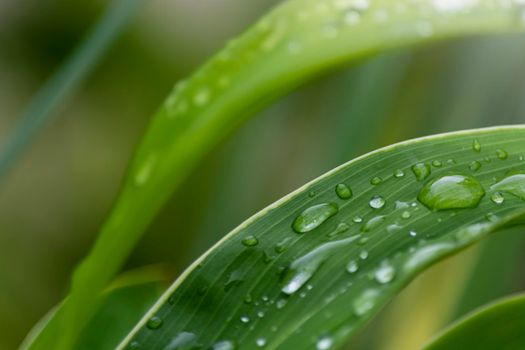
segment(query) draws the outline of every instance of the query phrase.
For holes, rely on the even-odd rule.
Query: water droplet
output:
[[[279,298],[281,299],[278,299],[276,303],[276,307],[277,309],[281,309],[285,307],[287,303],[288,299],[284,298]]]
[[[264,347],[266,344],[266,339],[262,337],[261,337],[256,340],[256,345],[259,347]]]
[[[162,326],[163,322],[163,321],[160,317],[154,316],[147,321],[147,328],[154,330],[158,329]]]
[[[475,138],[472,144],[472,147],[473,151],[478,152],[482,151],[481,150],[481,146],[480,142],[476,139]]]
[[[357,272],[359,268],[359,267],[358,263],[354,260],[350,260],[346,266],[346,271],[351,274]]]
[[[499,221],[499,217],[495,214],[490,212],[486,214],[486,219],[489,221],[494,223]]]
[[[481,163],[478,161],[472,161],[469,165],[469,169],[473,171],[476,171],[480,169],[481,167]]]
[[[201,88],[193,97],[193,103],[197,106],[202,107],[206,105],[209,101],[210,97],[210,93],[209,89],[205,88]]]
[[[356,235],[345,239],[325,243],[315,248],[309,252],[293,261],[285,271],[282,281],[283,285],[281,289],[283,293],[290,295],[294,293],[302,287],[315,273],[326,259],[333,255],[334,251],[351,243],[360,237],[360,235]]]
[[[149,154],[139,167],[135,174],[134,181],[136,186],[143,186],[148,182],[151,177],[154,168],[157,162],[157,156],[154,154]]]
[[[377,282],[381,284],[385,284],[390,282],[394,279],[396,272],[393,266],[385,262],[375,271],[374,276]]]
[[[127,350],[137,350],[141,348],[139,347],[141,347],[139,342],[137,341],[132,341],[127,348]]]
[[[316,196],[316,192],[312,190],[313,191],[309,191],[308,195],[311,199],[312,198]]]
[[[217,342],[212,346],[211,350],[235,350],[236,348],[236,346],[234,342],[229,340],[224,340],[222,341]]]
[[[408,211],[403,211],[401,215],[401,218],[405,219],[409,219],[411,216],[410,212]]]
[[[392,234],[397,232],[401,230],[402,228],[403,227],[396,223],[395,223],[387,226],[387,232]]]
[[[436,211],[450,209],[472,208],[478,205],[485,192],[480,183],[473,177],[465,175],[446,175],[435,179],[425,184],[418,195],[418,200],[428,208]]]
[[[358,216],[356,216],[351,220],[355,223],[361,223],[363,221],[362,217]]]
[[[228,278],[224,286],[224,290],[227,291],[234,287],[239,285],[244,282],[244,279],[243,274],[240,270],[236,270],[230,273],[229,272]]]
[[[258,245],[259,241],[258,240],[255,236],[251,235],[249,236],[248,236],[242,240],[242,244],[247,247],[253,247],[257,245]]]
[[[341,183],[337,185],[335,189],[337,196],[342,199],[348,199],[352,197],[352,190],[345,184]]]
[[[385,221],[386,217],[382,215],[380,216],[376,216],[367,221],[361,228],[361,231],[364,232],[368,232],[376,228],[382,224]]]
[[[370,199],[369,204],[371,208],[378,209],[383,208],[386,202],[384,198],[378,195],[376,195]]]
[[[433,162],[432,160],[432,166],[439,168],[442,167],[442,162],[438,160],[434,160]]]
[[[330,337],[324,336],[317,341],[316,346],[317,350],[327,350],[331,348],[333,343],[333,341]]]
[[[258,310],[257,315],[259,318],[263,318],[265,314],[264,311],[259,311]]]
[[[372,289],[367,289],[360,295],[354,299],[353,306],[354,314],[359,317],[364,315],[371,311],[374,307],[380,295],[379,291]]]
[[[413,166],[412,165],[412,170],[418,182],[426,179],[431,173],[431,169],[429,164],[423,163],[418,163]]]
[[[410,232],[409,230],[409,235],[412,237],[416,237],[417,236],[417,232],[412,230]]]
[[[519,174],[511,174],[495,184],[491,186],[491,190],[493,190],[511,194],[514,195],[523,200],[525,200],[525,174],[517,173]]]
[[[343,222],[339,223],[335,230],[331,232],[326,236],[330,237],[333,237],[338,235],[347,231],[350,227],[347,223]]]
[[[406,272],[413,272],[414,270],[422,268],[439,257],[445,255],[454,249],[455,245],[451,243],[447,242],[440,242],[429,245],[423,247],[416,250],[404,263],[403,268]]]
[[[247,294],[244,299],[244,303],[249,304],[251,304],[253,302],[253,298],[251,294]]]
[[[291,237],[286,237],[275,245],[274,249],[276,253],[280,253],[285,252],[292,239]]]
[[[172,338],[168,345],[163,348],[164,350],[195,349],[199,348],[203,345],[199,343],[197,337],[195,334],[188,332],[180,332]]]
[[[316,228],[326,221],[329,218],[333,216],[338,213],[338,208],[337,204],[333,203],[324,203],[315,205],[306,209],[298,216],[297,216],[292,225],[293,230],[298,233],[303,233],[308,232]]]
[[[375,177],[373,177],[370,181],[371,184],[373,185],[377,185],[381,183],[382,182],[382,178],[377,176]]]
[[[361,260],[365,260],[367,259],[369,255],[368,251],[364,250],[362,250],[359,255],[359,257]]]
[[[371,238],[367,237],[364,237],[360,238],[357,242],[357,244],[361,246],[366,244],[369,240]]]
[[[497,149],[496,152],[496,156],[501,160],[506,160],[508,158],[508,154],[505,150],[501,149]]]
[[[451,166],[456,164],[456,161],[453,159],[449,159],[446,161],[447,165]]]
[[[405,177],[404,176],[405,174],[403,170],[399,169],[396,169],[394,173],[394,177],[399,178]]]
[[[241,322],[246,324],[250,322],[250,318],[248,316],[244,315],[240,317],[240,320]]]
[[[494,192],[491,196],[491,201],[499,205],[503,203],[504,202],[504,198],[502,194],[499,192]]]

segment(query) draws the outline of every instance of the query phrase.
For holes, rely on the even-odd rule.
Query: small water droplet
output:
[[[473,171],[476,171],[480,169],[481,167],[481,163],[478,161],[472,161],[469,165],[469,169]]]
[[[276,303],[276,307],[277,309],[281,309],[285,307],[287,303],[288,299],[284,298],[279,298],[281,299],[278,299]]]
[[[401,230],[402,228],[403,227],[396,223],[395,223],[387,226],[387,232],[391,234],[395,233]]]
[[[369,312],[374,308],[377,301],[380,295],[379,291],[372,289],[367,289],[360,295],[354,299],[353,306],[354,314],[359,317],[363,316]]]
[[[373,177],[370,181],[371,184],[373,185],[377,185],[381,183],[382,182],[382,178],[377,176],[375,177]]]
[[[507,193],[511,194],[525,201],[525,174],[518,173],[516,174],[512,174],[507,176],[500,181],[495,184],[491,186],[491,190]]]
[[[212,346],[211,350],[235,350],[236,348],[236,346],[234,342],[229,340],[224,340],[222,341],[217,342]]]
[[[351,274],[357,272],[359,268],[359,267],[358,263],[354,260],[350,260],[346,266],[346,271]]]
[[[264,347],[266,344],[266,339],[263,337],[261,337],[256,340],[256,345],[259,347]]]
[[[365,260],[367,259],[369,255],[368,251],[364,250],[362,250],[359,255],[359,257],[361,260]]]
[[[358,216],[356,216],[351,220],[355,223],[361,223],[363,221],[362,217]]]
[[[193,103],[197,106],[202,107],[206,105],[209,101],[210,97],[210,93],[209,89],[205,88],[201,88],[201,89],[197,91],[193,97]]]
[[[253,298],[251,294],[247,294],[244,299],[244,303],[249,304],[251,304],[253,302]]]
[[[360,238],[357,242],[357,244],[361,246],[366,244],[369,240],[371,238],[367,237],[364,237]]]
[[[150,179],[157,162],[157,156],[154,154],[149,154],[139,167],[135,174],[134,181],[136,186],[142,186],[146,184]]]
[[[330,337],[324,336],[317,341],[316,346],[317,350],[327,350],[331,348],[333,343],[333,341]]]
[[[196,335],[192,333],[188,332],[180,332],[173,337],[166,347],[162,348],[166,350],[185,349],[197,349],[202,347],[202,344],[199,343]]]
[[[418,182],[426,179],[431,173],[431,169],[429,164],[423,163],[418,163],[413,166],[412,165],[412,170]]]
[[[432,244],[420,248],[412,252],[413,254],[404,262],[403,269],[407,272],[412,272],[421,268],[422,268],[439,257],[447,254],[455,248],[454,244],[447,242],[440,242]]]
[[[485,192],[479,181],[470,176],[464,175],[446,175],[437,178],[425,184],[418,194],[418,200],[428,208],[436,211],[450,209],[472,208],[478,205]]]
[[[403,211],[401,215],[401,218],[405,219],[409,219],[411,216],[410,212],[408,211]]]
[[[395,178],[400,178],[404,177],[405,174],[403,170],[399,169],[395,170],[394,174],[393,174]]]
[[[381,284],[385,284],[390,282],[394,279],[396,272],[393,266],[392,266],[388,263],[385,262],[375,271],[374,276],[377,282]]]
[[[416,237],[417,236],[417,232],[412,230],[410,232],[409,230],[409,235],[412,237]]]
[[[481,145],[479,141],[480,140],[474,139],[472,145],[472,150],[476,152],[480,152],[481,150]]]
[[[300,257],[294,260],[285,271],[282,280],[283,286],[281,290],[284,293],[290,295],[294,293],[307,283],[319,268],[324,261],[333,255],[334,251],[349,244],[358,239],[361,235],[357,235],[348,238],[335,241],[331,241],[323,244],[317,247]]]
[[[375,209],[379,209],[383,208],[386,202],[384,198],[378,195],[372,197],[369,202],[370,207]]]
[[[163,321],[160,317],[156,316],[152,316],[147,322],[147,328],[154,330],[158,329],[162,326],[163,322]]]
[[[315,205],[306,209],[298,216],[297,216],[292,225],[293,230],[298,233],[303,233],[308,232],[316,228],[326,221],[329,218],[333,216],[338,213],[338,208],[337,204],[333,203],[324,203]]]
[[[224,290],[227,291],[234,287],[238,286],[239,285],[244,282],[243,274],[240,270],[236,270],[229,273],[228,278],[224,286]]]
[[[501,160],[506,160],[508,158],[508,154],[505,150],[501,149],[497,149],[496,152],[496,156]]]
[[[240,320],[241,322],[246,324],[250,322],[250,318],[248,316],[244,315],[240,317]]]
[[[311,199],[312,198],[316,196],[316,192],[312,190],[313,191],[309,191],[308,195]]]
[[[246,237],[242,240],[242,244],[247,247],[253,247],[257,245],[258,245],[259,241],[258,240],[255,236],[251,235]]]
[[[127,350],[137,350],[141,348],[140,343],[137,341],[132,341],[127,348]]]
[[[288,247],[292,239],[291,237],[287,237],[283,239],[275,245],[274,250],[275,252],[280,254],[281,253],[285,251]]]
[[[451,166],[456,164],[456,161],[453,159],[449,159],[446,161],[447,165]]]
[[[504,199],[503,195],[499,192],[494,192],[491,196],[491,201],[499,205],[503,203],[505,199]]]
[[[361,231],[364,232],[368,232],[380,226],[385,221],[386,217],[382,215],[380,216],[376,216],[367,221],[361,228]]]
[[[335,190],[338,197],[342,199],[348,199],[352,197],[352,191],[350,187],[345,184],[341,183],[337,185],[336,184]]]
[[[264,311],[259,311],[258,310],[257,315],[259,318],[263,318],[265,315]]]
[[[499,221],[499,217],[495,214],[490,212],[486,214],[486,219],[489,221],[494,223]]]
[[[338,235],[347,231],[350,227],[347,223],[343,222],[339,223],[335,230],[331,232],[326,236],[330,237],[333,237]]]
[[[442,162],[438,160],[433,160],[432,162],[432,166],[439,168],[442,167]]]

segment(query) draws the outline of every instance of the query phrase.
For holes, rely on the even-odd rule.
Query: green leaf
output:
[[[509,3],[489,0],[455,3],[436,1],[344,1],[290,0],[277,7],[243,35],[210,60],[188,80],[177,85],[158,112],[132,161],[121,192],[110,215],[104,224],[94,248],[74,273],[70,295],[70,302],[65,318],[60,348],[67,349],[88,319],[97,295],[121,266],[149,223],[173,191],[207,152],[248,117],[274,99],[322,73],[339,67],[348,62],[391,48],[474,34],[516,32],[525,28],[522,18],[523,6],[516,2]]]
[[[495,349],[508,350],[525,349],[525,294],[520,294],[515,296],[505,298],[488,305],[481,307],[452,325],[446,329],[432,341],[423,348],[426,350],[470,349],[485,350],[491,350]]]
[[[116,280],[98,301],[98,309],[79,337],[75,344],[75,349],[114,349],[129,330],[153,304],[163,291],[165,277],[158,268],[144,268],[139,270],[128,272]],[[67,300],[62,304],[56,307],[45,316],[34,328],[29,334],[20,347],[21,350],[34,348],[51,349],[56,342],[56,338],[61,336],[61,327],[60,320],[64,310],[64,303],[67,304]]]
[[[206,349],[220,341],[231,341],[242,349],[264,344],[265,349],[281,349],[338,348],[353,335],[401,289],[427,266],[470,245],[491,233],[525,221],[525,164],[524,160],[525,126],[482,129],[438,135],[409,141],[387,147],[358,158],[329,172],[255,215],[225,237],[196,262],[177,280],[120,346],[124,348],[133,342],[143,348],[169,348],[183,338]],[[151,324],[150,319],[162,320],[161,326]],[[351,198],[341,188],[351,189]]]
[[[21,155],[36,133],[49,119],[56,115],[56,111],[78,87],[93,69],[113,42],[117,39],[129,20],[142,3],[142,0],[115,0],[108,8],[100,20],[88,34],[85,40],[75,49],[71,55],[37,92],[30,102],[9,136],[0,149],[0,181],[7,174],[11,167]]]

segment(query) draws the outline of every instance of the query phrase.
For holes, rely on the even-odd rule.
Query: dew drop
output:
[[[347,223],[343,222],[339,223],[335,230],[331,232],[326,236],[330,237],[333,237],[338,235],[347,231],[350,227]]]
[[[250,322],[250,318],[248,316],[244,315],[240,317],[240,320],[241,322],[246,324]]]
[[[386,284],[390,282],[394,279],[396,271],[395,271],[394,267],[387,263],[384,263],[375,271],[374,276],[376,281],[381,284]]]
[[[399,169],[395,170],[394,174],[393,174],[395,178],[400,178],[404,177],[405,174],[403,170]]]
[[[163,322],[163,321],[160,317],[156,316],[152,316],[147,322],[147,328],[154,330],[158,329],[162,326]]]
[[[337,185],[336,184],[335,190],[338,197],[342,199],[348,199],[352,197],[352,189],[345,184],[341,183]]]
[[[364,250],[362,250],[359,255],[359,257],[361,260],[365,260],[367,259],[369,255],[368,251]]]
[[[256,345],[259,347],[264,347],[266,344],[266,339],[262,337],[261,337],[256,340]]]
[[[469,169],[473,171],[476,171],[480,169],[481,167],[481,163],[478,161],[472,161],[469,165]]]
[[[337,204],[333,203],[324,203],[315,205],[306,209],[298,216],[297,216],[292,225],[293,230],[298,233],[304,233],[313,230],[319,226],[323,223],[329,218],[333,216],[338,213],[338,208]]]
[[[408,211],[403,211],[401,215],[401,218],[405,219],[409,219],[411,216],[410,212]]]
[[[382,178],[377,176],[375,177],[373,177],[370,181],[371,184],[373,185],[377,185],[381,183],[382,182]]]
[[[249,236],[248,236],[242,240],[242,244],[247,247],[253,247],[257,245],[258,245],[259,241],[258,240],[255,236],[251,235]]]
[[[217,342],[212,346],[211,350],[235,350],[236,348],[236,346],[234,342],[229,340],[224,340],[222,341]]]
[[[353,216],[355,217],[351,220],[355,223],[361,223],[363,221],[362,217],[358,216]]]
[[[525,174],[513,174],[508,176],[503,179],[495,184],[491,186],[491,190],[498,191],[511,194],[525,201]]]
[[[244,303],[249,304],[251,304],[253,302],[253,298],[251,294],[247,294],[244,299]]]
[[[412,237],[416,237],[417,236],[417,232],[412,230],[410,232],[409,230],[409,235]]]
[[[373,309],[380,295],[379,291],[372,289],[367,289],[360,295],[354,299],[353,306],[353,310],[355,315],[359,317],[363,316],[369,312]]]
[[[431,171],[430,165],[429,165],[425,163],[418,163],[413,166],[412,165],[412,170],[418,182],[424,180],[430,175]]]
[[[293,294],[309,281],[311,277],[315,274],[323,262],[331,256],[334,252],[334,251],[351,243],[360,237],[360,235],[356,235],[345,239],[325,243],[315,248],[309,252],[293,261],[285,271],[282,280],[283,287],[281,289],[282,292],[288,295]]]
[[[354,260],[350,260],[346,266],[346,271],[351,274],[352,274],[358,271],[359,267],[358,263]]]
[[[378,195],[372,197],[369,202],[370,207],[375,209],[379,209],[383,208],[386,202],[384,198]]]
[[[474,139],[474,140],[472,144],[472,150],[476,152],[480,152],[481,150],[481,145],[479,141],[480,140]]]
[[[287,249],[289,244],[292,239],[291,237],[286,237],[275,245],[274,250],[277,253],[283,253]]]
[[[435,211],[450,209],[472,208],[478,205],[485,192],[478,180],[470,176],[464,175],[446,175],[435,179],[425,184],[418,194],[418,200],[428,208]]]
[[[508,154],[505,150],[501,149],[497,149],[496,152],[496,156],[501,160],[506,160],[508,158]]]
[[[402,228],[403,227],[396,223],[395,223],[387,226],[387,232],[392,234],[397,232],[401,230]]]
[[[333,343],[333,340],[329,337],[326,336],[319,339],[316,344],[316,349],[319,350],[327,350],[331,348]]]
[[[454,249],[455,245],[451,243],[445,242],[440,242],[429,245],[423,247],[416,250],[404,263],[403,268],[406,272],[412,272],[427,265],[429,263],[439,257],[446,254]]]
[[[505,199],[504,199],[503,195],[499,192],[494,192],[491,196],[491,201],[499,205],[503,203]]]
[[[139,342],[137,341],[132,341],[127,348],[127,350],[137,350],[141,348],[139,347],[141,347]]]
[[[361,231],[364,232],[368,232],[380,226],[385,221],[386,217],[382,215],[380,216],[376,216],[367,221],[361,228]]]
[[[282,298],[278,299],[276,303],[276,307],[277,309],[281,309],[285,307],[287,303],[288,300],[285,298]]]
[[[229,273],[228,278],[224,286],[224,290],[227,291],[234,287],[238,286],[239,285],[244,282],[243,274],[240,270],[236,270]]]
[[[162,349],[168,350],[183,349],[196,349],[201,347],[203,345],[199,344],[199,343],[196,335],[190,332],[180,332],[172,338],[168,345]]]
[[[433,162],[432,160],[432,166],[436,167],[437,168],[443,167],[442,166],[442,162],[438,160],[434,160]]]

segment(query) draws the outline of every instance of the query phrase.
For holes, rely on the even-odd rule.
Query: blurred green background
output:
[[[367,151],[408,138],[468,128],[525,122],[525,37],[516,35],[470,39],[401,50],[372,58],[305,86],[266,109],[213,151],[172,198],[145,235],[127,264],[129,268],[163,262],[171,280],[212,244],[246,218],[301,185],[328,170]],[[29,147],[0,184],[0,349],[15,349],[34,323],[64,296],[70,274],[76,263],[85,255],[114,199],[128,161],[149,120],[176,81],[188,75],[231,38],[240,33],[278,1],[260,0],[146,0],[123,34],[76,93],[61,106],[55,117],[40,130]],[[525,240],[517,230],[494,236],[484,243],[431,269],[418,279],[381,313],[380,317],[350,345],[354,349],[415,349],[441,326],[491,299],[525,288]],[[64,0],[0,0],[0,147],[34,93],[60,65],[101,14],[108,1]]]

